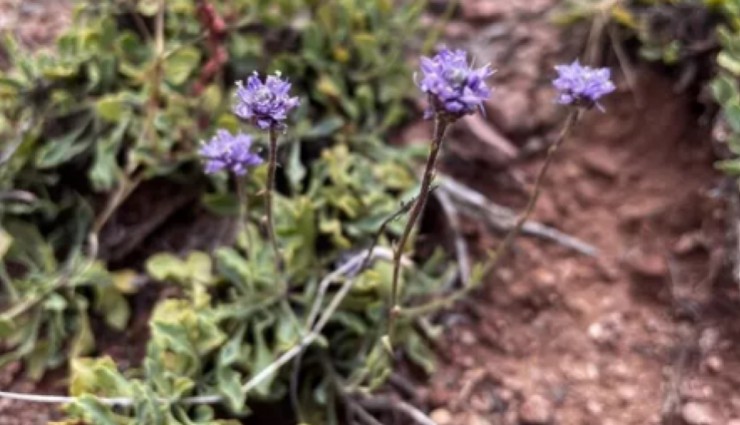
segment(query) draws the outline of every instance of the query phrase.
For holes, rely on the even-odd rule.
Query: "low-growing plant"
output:
[[[424,2],[413,2],[396,12],[389,1],[271,2],[142,1],[131,3],[108,0],[78,11],[77,25],[60,38],[57,55],[28,56],[8,42],[14,66],[2,79],[3,132],[12,141],[3,148],[0,195],[12,200],[0,209],[0,277],[5,285],[0,331],[6,353],[0,362],[23,361],[31,378],[69,361],[69,397],[0,394],[32,401],[67,402],[68,423],[119,424],[227,424],[212,406],[219,403],[233,418],[247,415],[253,402],[289,400],[300,423],[337,424],[348,399],[372,393],[386,383],[398,354],[429,373],[434,365],[429,342],[436,331],[425,317],[475,289],[486,270],[496,266],[537,202],[541,185],[554,154],[582,113],[615,89],[608,70],[572,65],[558,67],[557,102],[572,107],[563,131],[549,151],[527,208],[488,264],[477,267],[466,286],[449,294],[442,287],[457,272],[440,249],[424,260],[409,256],[415,225],[433,188],[436,162],[448,125],[479,110],[489,96],[489,65],[472,69],[466,52],[443,49],[432,58],[422,58],[418,85],[429,101],[427,116],[437,123],[419,187],[412,169],[413,152],[382,144],[382,137],[405,116],[410,76],[402,62],[405,46],[393,32],[413,24]],[[152,255],[143,265],[148,279],[131,270],[109,271],[97,248],[104,227],[129,195],[152,178],[199,182],[202,206],[233,217],[235,238],[214,249]],[[130,313],[126,297],[136,292],[144,279],[170,287],[174,295],[158,300],[151,314],[145,355],[140,364],[124,370],[97,350],[90,322],[100,316],[113,331],[125,329]],[[222,83],[240,76],[249,77],[236,85],[233,102]]]

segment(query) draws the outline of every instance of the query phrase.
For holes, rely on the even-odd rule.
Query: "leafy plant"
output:
[[[0,152],[0,204],[0,279],[4,284],[0,332],[6,352],[0,362],[24,360],[27,373],[34,378],[70,359],[70,393],[79,397],[68,409],[70,423],[78,419],[97,424],[152,423],[218,423],[213,408],[178,403],[190,397],[217,397],[236,415],[247,414],[250,401],[291,399],[304,422],[337,423],[337,405],[342,393],[377,389],[387,378],[394,357],[379,341],[384,322],[383,305],[389,294],[391,264],[375,259],[368,268],[322,282],[321,278],[358,255],[378,237],[381,248],[388,249],[388,237],[400,233],[400,224],[392,220],[379,236],[377,230],[417,188],[411,167],[415,153],[385,146],[384,137],[407,116],[410,75],[403,59],[407,46],[398,34],[413,35],[424,1],[410,1],[401,7],[387,0],[253,1],[142,0],[135,2],[107,0],[78,8],[73,26],[59,38],[56,51],[29,55],[8,38],[4,45],[14,66],[0,76],[0,133],[6,141]],[[200,195],[200,205],[215,214],[235,216],[237,200],[232,182],[220,176],[204,180],[195,164],[198,141],[217,127],[236,129],[238,123],[231,113],[231,82],[256,70],[276,70],[292,78],[304,101],[280,146],[280,192],[276,197],[276,229],[285,256],[284,276],[276,276],[261,228],[260,200],[249,209],[247,230],[235,244],[210,252],[162,253],[149,258],[145,267],[150,279],[175,288],[176,298],[160,300],[152,313],[146,357],[139,367],[121,371],[111,359],[84,357],[97,353],[90,324],[99,315],[113,332],[125,328],[130,315],[127,299],[141,284],[143,277],[131,270],[110,271],[96,249],[101,232],[127,197],[154,178],[185,182]],[[290,398],[292,374],[280,371],[251,389],[241,385],[308,335],[312,310],[325,308],[336,299],[342,302],[294,368],[300,379]],[[450,269],[439,252],[405,276],[405,298],[425,299],[438,292]],[[432,365],[426,336],[412,319],[399,322],[400,347],[427,371]],[[263,168],[251,177],[249,192],[263,191],[267,179]],[[111,407],[100,397],[123,397],[132,401]],[[337,298],[346,279],[357,280],[345,298]]]

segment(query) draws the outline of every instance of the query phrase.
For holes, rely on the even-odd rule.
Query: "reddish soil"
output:
[[[451,314],[444,315],[446,355],[437,373],[421,391],[438,425],[533,424],[738,424],[740,417],[740,299],[737,284],[728,277],[724,248],[726,238],[725,209],[722,193],[723,177],[714,171],[710,129],[701,127],[693,95],[674,93],[674,82],[648,69],[637,69],[639,103],[621,80],[621,91],[607,102],[607,114],[587,113],[577,132],[558,153],[533,219],[548,224],[598,247],[602,253],[595,259],[581,256],[549,242],[520,238],[512,255],[481,290]],[[576,57],[586,37],[577,30],[565,37],[546,20],[559,2],[492,2],[464,0],[463,8],[487,12],[481,21],[470,14],[448,26],[447,35],[498,66],[496,94],[489,107],[489,122],[500,134],[483,133],[461,123],[447,155],[448,172],[499,203],[521,208],[544,156],[511,167],[491,145],[503,135],[526,152],[543,148],[543,134],[552,136],[558,119],[549,85],[553,64]],[[468,236],[481,253],[496,246],[498,240],[487,235],[480,224],[467,223]]]
[[[602,254],[594,260],[542,241],[521,239],[514,254],[480,292],[448,319],[460,325],[447,327],[448,361],[431,380],[428,397],[437,424],[636,424],[683,423],[672,419],[684,417],[691,423],[728,424],[731,418],[740,418],[740,295],[735,284],[716,279],[720,274],[719,252],[714,247],[722,245],[722,202],[717,199],[720,177],[712,169],[713,158],[708,131],[700,128],[689,97],[673,94],[671,82],[649,71],[644,71],[638,88],[647,105],[637,110],[630,93],[622,93],[607,103],[608,114],[588,113],[577,133],[558,154],[533,217],[597,246]],[[478,177],[478,188],[494,199],[501,198],[500,184],[487,185]],[[542,161],[538,159],[521,166],[527,182],[532,180]],[[482,245],[494,247],[496,243],[483,236]]]

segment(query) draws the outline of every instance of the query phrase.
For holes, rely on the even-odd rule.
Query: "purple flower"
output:
[[[245,87],[240,80],[236,83],[238,87],[236,93],[237,101],[233,108],[233,112],[239,117],[252,122],[261,129],[282,128],[289,112],[300,104],[299,98],[289,96],[291,84],[281,78],[280,72],[266,77],[264,84],[256,71],[247,79]]]
[[[602,110],[604,109],[599,105],[598,100],[602,97],[614,91],[616,88],[614,84],[610,79],[611,75],[610,69],[606,68],[593,68],[586,66],[582,66],[577,60],[570,65],[560,65],[555,67],[559,75],[553,82],[554,87],[559,91],[558,95],[557,102],[564,105],[572,105],[588,107],[589,108],[595,106]]]
[[[227,169],[237,175],[242,176],[246,174],[248,167],[252,167],[257,166],[263,163],[262,157],[250,151],[252,143],[252,138],[246,134],[240,133],[233,135],[226,130],[219,129],[210,141],[202,146],[198,153],[206,160],[205,169],[206,174],[212,174]]]
[[[445,48],[432,58],[421,57],[421,67],[422,77],[418,83],[420,89],[428,95],[431,104],[425,115],[426,119],[437,113],[441,113],[454,118],[473,113],[482,107],[483,102],[490,97],[491,91],[484,80],[494,73],[488,64],[476,69],[472,68],[467,59],[467,53],[462,50],[451,51]]]

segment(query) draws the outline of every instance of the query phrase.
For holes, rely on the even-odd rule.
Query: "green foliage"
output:
[[[403,59],[425,1],[353,0],[214,1],[214,6],[228,27],[221,41],[229,56],[211,79],[203,71],[215,54],[197,14],[198,0],[167,1],[159,29],[159,0],[103,1],[77,9],[73,26],[61,36],[53,53],[27,54],[8,38],[4,43],[13,67],[0,75],[0,134],[5,142],[0,149],[0,196],[16,194],[0,204],[0,280],[4,285],[0,331],[5,351],[0,366],[21,359],[33,379],[70,360],[70,393],[81,398],[68,407],[69,419],[98,424],[226,424],[211,407],[178,405],[178,398],[218,394],[233,415],[249,414],[249,401],[285,399],[290,387],[290,366],[282,369],[246,394],[242,385],[305,336],[309,311],[316,300],[320,280],[353,254],[370,245],[380,224],[416,191],[412,153],[383,144],[388,131],[405,120],[412,79]],[[250,176],[248,222],[234,244],[209,252],[159,253],[146,260],[145,270],[150,279],[172,288],[173,297],[157,303],[150,319],[146,355],[139,367],[122,370],[109,358],[87,357],[98,354],[92,324],[99,320],[112,333],[126,328],[131,314],[128,301],[146,279],[134,270],[112,270],[96,255],[97,235],[122,200],[141,183],[155,178],[191,182],[187,189],[198,193],[202,207],[215,214],[235,216],[238,210],[234,185],[223,177],[203,178],[195,151],[217,126],[234,130],[240,125],[230,111],[233,81],[257,70],[270,72],[278,69],[290,77],[303,101],[280,144],[282,192],[275,197],[276,229],[285,260],[285,272],[276,276],[270,250],[261,228],[263,200],[254,195],[265,188],[264,167]],[[394,361],[382,339],[391,270],[389,263],[377,260],[361,274],[320,337],[304,353],[296,396],[303,422],[335,424],[339,391],[374,390],[385,382]],[[405,300],[422,300],[438,292],[449,267],[440,253],[405,275]],[[401,320],[398,338],[409,359],[429,371],[433,360],[424,335],[412,322]],[[113,408],[103,405],[96,397],[131,397],[132,406]],[[392,222],[379,240],[383,248],[400,230],[401,222]],[[336,278],[319,308],[325,310],[345,278]]]

